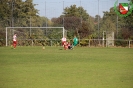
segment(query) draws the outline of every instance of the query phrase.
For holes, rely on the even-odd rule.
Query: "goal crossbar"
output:
[[[13,28],[11,29],[21,28],[19,29],[25,28],[25,29],[29,28],[33,28],[31,29],[36,28],[58,28],[63,29],[63,38],[65,36],[64,33],[65,32],[64,27],[6,27],[6,47],[7,45],[7,39],[8,41],[7,34],[7,30]]]

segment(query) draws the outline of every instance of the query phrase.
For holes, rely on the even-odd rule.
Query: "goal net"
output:
[[[46,46],[56,45],[60,45],[60,41],[62,37],[67,36],[67,33],[65,29],[63,28],[65,27],[6,27],[6,46],[8,46],[12,45],[13,36],[16,32],[17,36],[17,41],[18,39],[17,45],[20,46],[41,46],[41,45],[45,46],[48,45]]]

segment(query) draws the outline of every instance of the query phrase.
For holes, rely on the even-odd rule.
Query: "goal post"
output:
[[[21,39],[25,39],[25,40],[30,38],[24,36],[28,36],[28,33],[30,37],[32,34],[37,35],[35,36],[42,35],[44,33],[44,29],[46,31],[48,31],[48,35],[47,33],[48,36],[56,34],[56,36],[57,36],[61,36],[59,37],[58,38],[62,39],[60,38],[66,36],[66,33],[64,32],[66,32],[64,28],[65,27],[6,27],[6,46],[10,45],[9,44],[8,41],[10,40],[11,41],[13,34],[17,32],[19,35],[20,33]],[[39,40],[39,38],[43,39],[45,37],[38,37]],[[32,32],[33,30],[37,32],[34,33]],[[62,31],[57,31],[58,29]],[[60,35],[59,34],[60,32]]]

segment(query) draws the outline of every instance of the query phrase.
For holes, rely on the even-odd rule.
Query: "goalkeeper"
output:
[[[73,47],[77,45],[78,43],[78,39],[75,35],[73,41]]]

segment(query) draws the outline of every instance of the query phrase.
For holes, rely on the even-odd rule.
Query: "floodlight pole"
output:
[[[46,11],[46,0],[45,2],[45,17],[46,25],[45,25],[47,28],[47,22]],[[47,36],[47,29],[46,27],[45,33]]]
[[[105,40],[104,36],[105,34],[104,33],[107,31],[103,31],[103,46],[104,48],[104,40]]]
[[[118,38],[118,14],[117,16],[117,40]]]
[[[64,32],[65,34],[64,26],[63,28],[63,39],[65,37]]]
[[[14,4],[14,1],[12,0],[12,11],[11,16],[12,14],[11,23],[12,28],[14,26],[13,21],[14,17],[13,16],[14,6],[13,8]]]
[[[64,15],[63,17],[63,28],[64,26]],[[64,10],[64,0],[63,2],[63,12]]]
[[[6,47],[7,45],[7,26],[6,28]]]
[[[117,28],[116,26],[117,34],[117,40],[118,38],[118,14],[117,17]],[[117,3],[118,5],[118,0]]]
[[[99,32],[100,34],[99,29],[99,0],[98,1],[98,41],[99,39],[99,35],[100,37]]]
[[[47,23],[46,12],[46,0],[45,2],[45,14],[46,22],[46,26],[47,28]]]
[[[81,24],[82,26],[82,19],[81,8],[80,10],[80,12]],[[81,0],[80,1],[80,7],[81,7]]]
[[[30,38],[31,36],[31,15],[30,17]]]

